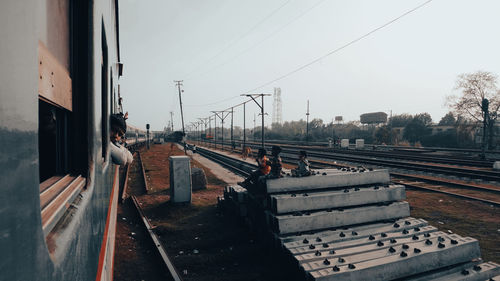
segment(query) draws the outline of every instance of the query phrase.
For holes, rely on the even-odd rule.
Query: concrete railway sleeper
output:
[[[384,177],[379,177],[378,173],[389,174],[387,170],[375,170],[377,173],[365,173],[368,177],[359,177],[360,169],[338,172],[319,171],[318,175],[302,178],[287,177],[267,180],[267,193],[257,195],[238,186],[226,188],[224,201],[231,202],[231,206],[245,207],[246,212],[239,213],[241,217],[262,231],[262,237],[272,240],[271,244],[288,260],[291,268],[301,272],[304,280],[439,280],[487,280],[500,274],[500,265],[492,262],[482,262],[478,241],[473,238],[441,232],[423,220],[409,217],[409,206],[401,192],[393,196],[387,195],[392,186],[395,190],[402,188],[387,183]],[[222,162],[240,164],[239,170],[252,168],[248,163],[210,151],[204,155],[217,158]],[[310,197],[318,201],[318,209],[314,209],[314,204],[301,197]],[[316,197],[325,197],[324,202]]]

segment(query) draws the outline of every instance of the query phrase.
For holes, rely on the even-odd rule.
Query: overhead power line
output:
[[[271,84],[275,82],[283,79],[310,66],[333,54],[334,54],[365,38],[378,31],[388,26],[409,14],[419,9],[433,1],[434,0],[429,0],[393,19],[380,26],[361,36],[333,50],[315,59],[310,62],[303,65],[281,76],[263,84],[257,87],[245,92],[248,93],[253,92]]]
[[[276,34],[284,29],[296,21],[301,18],[306,14],[324,2],[326,0],[320,0],[306,10],[301,13],[296,17],[287,22],[283,25],[259,41],[256,42],[230,58],[200,74],[195,76],[194,78],[201,77],[213,72],[214,70],[226,65],[231,62],[238,58],[249,51],[271,38]],[[193,78],[189,79],[193,81]]]
[[[253,26],[243,34],[241,36],[234,40],[221,50],[213,56],[197,66],[197,67],[187,74],[185,75],[186,79],[188,79],[204,65],[216,58],[222,54],[231,47],[237,43],[250,34],[262,24],[270,18],[289,3],[292,0],[287,0],[287,1],[260,20],[258,23]]]
[[[241,97],[239,96],[241,95],[236,95],[238,96],[235,96],[221,100],[218,101],[205,104],[197,104],[193,105],[189,104],[185,104],[185,106],[191,107],[204,106],[208,106],[217,104],[234,99]]]

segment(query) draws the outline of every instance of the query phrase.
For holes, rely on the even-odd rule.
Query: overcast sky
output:
[[[435,123],[448,112],[445,102],[446,95],[457,93],[454,89],[457,75],[482,70],[500,74],[500,0],[435,0],[364,38],[278,81],[270,82],[297,69],[370,32],[426,2],[425,0],[251,0],[121,0],[120,5],[120,35],[121,59],[124,64],[124,75],[120,81],[125,110],[129,111],[131,124],[142,127],[149,122],[154,130],[163,129],[170,119],[170,111],[174,112],[175,129],[181,128],[178,94],[174,80],[184,80],[182,99],[185,124],[207,117],[215,110],[222,110],[247,100],[240,94],[251,93],[273,93],[274,86],[281,88],[283,121],[305,119],[307,99],[310,101],[310,118],[320,118],[329,123],[334,116],[343,116],[345,121],[358,120],[362,113],[381,111],[395,114],[429,112]],[[253,126],[254,114],[260,111],[254,103],[247,105],[247,127]],[[273,97],[265,97],[266,125],[271,123]],[[243,125],[243,112],[241,107],[235,109],[234,119],[235,125]]]

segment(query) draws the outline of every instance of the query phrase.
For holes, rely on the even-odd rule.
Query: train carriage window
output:
[[[70,132],[68,124],[70,119],[70,112],[62,108],[53,105],[41,99],[39,101],[39,154],[40,176],[40,183],[55,175],[67,173],[69,169],[69,161],[68,157],[69,143],[68,141]]]
[[[48,8],[47,27],[47,34],[41,37],[38,46],[38,67],[39,71],[38,90],[38,112],[39,118],[38,129],[40,196],[40,202],[42,226],[50,252],[54,251],[55,246],[50,237],[55,237],[56,229],[70,209],[71,204],[77,201],[77,195],[85,188],[88,169],[89,100],[87,75],[88,71],[88,61],[90,54],[87,46],[88,38],[87,34],[88,26],[88,4],[83,1],[59,0],[49,0],[46,4]]]
[[[40,177],[41,182],[53,176],[68,173],[70,164],[69,154],[71,143],[69,140],[72,134],[70,122],[72,118],[73,105],[72,82],[68,68],[41,42],[39,44],[39,83],[38,87],[39,103],[39,155]]]

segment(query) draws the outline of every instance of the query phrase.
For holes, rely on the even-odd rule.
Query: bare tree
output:
[[[461,95],[454,95],[447,97],[447,106],[458,115],[470,118],[478,122],[483,122],[484,126],[484,135],[489,130],[489,141],[491,146],[493,139],[494,124],[499,115],[500,103],[500,91],[497,86],[497,82],[498,76],[490,72],[479,71],[472,73],[468,73],[459,75],[456,83],[455,90],[461,90]],[[489,107],[484,106],[486,99],[489,103]],[[485,144],[483,141],[483,149]]]

